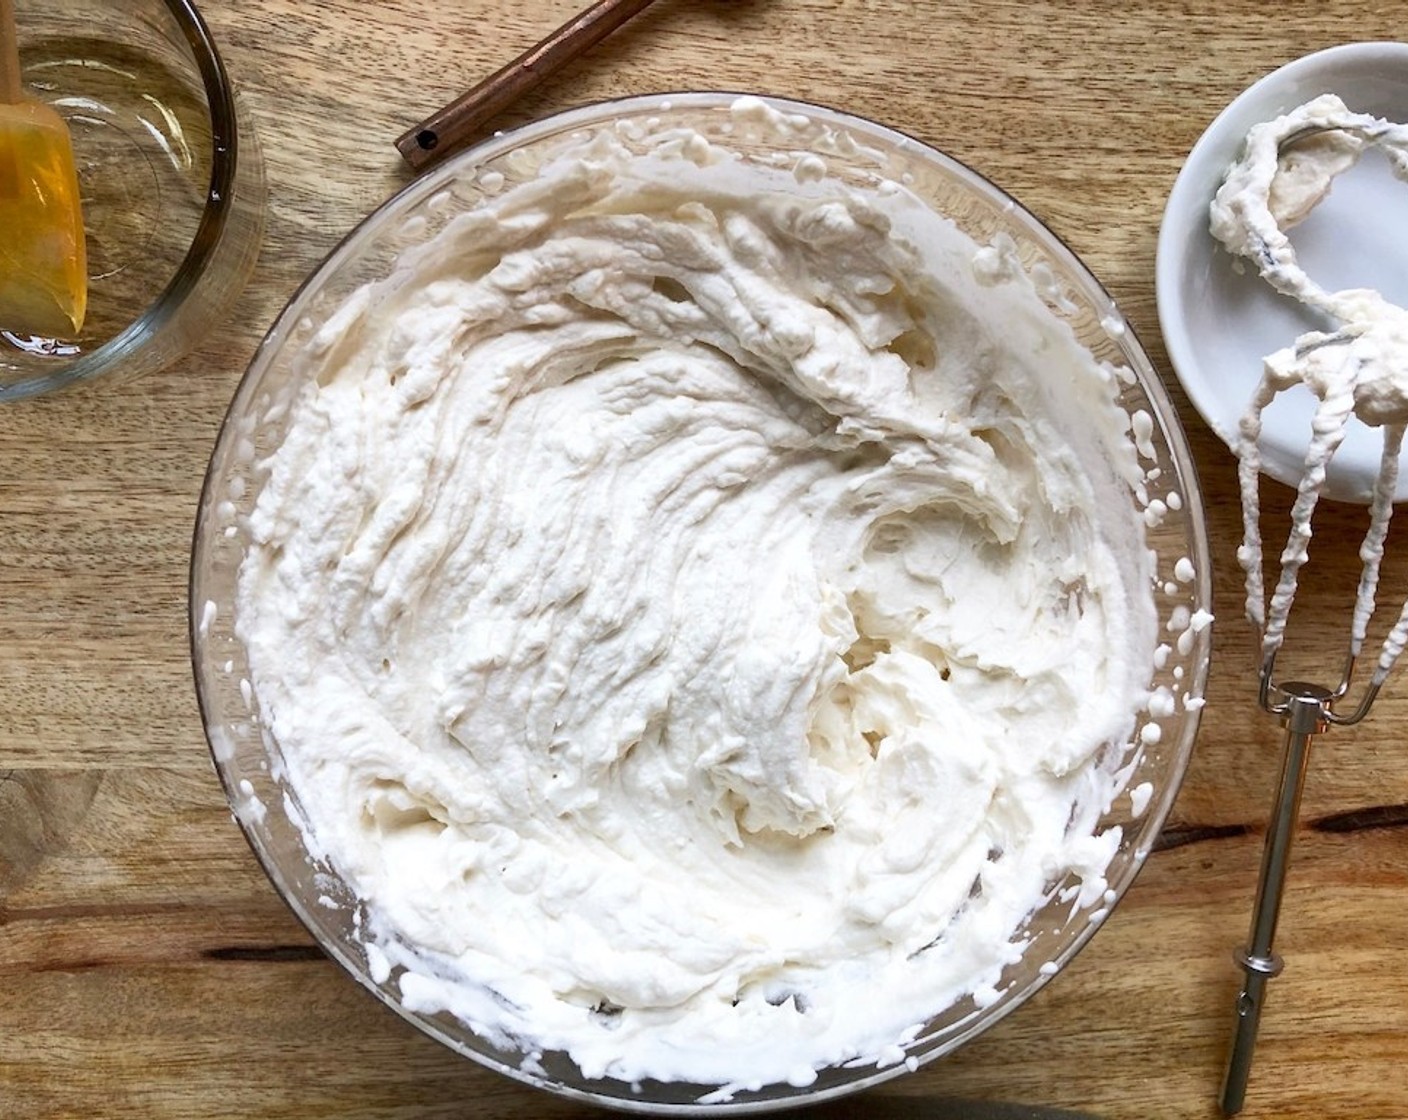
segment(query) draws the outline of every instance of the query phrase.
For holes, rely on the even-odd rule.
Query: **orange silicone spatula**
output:
[[[63,118],[49,105],[25,96],[20,78],[13,0],[0,0],[0,329],[18,335],[66,338],[79,334],[87,304],[86,254],[78,184],[69,132]]]

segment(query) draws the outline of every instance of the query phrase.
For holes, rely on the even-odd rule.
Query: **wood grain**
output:
[[[369,210],[408,180],[392,140],[574,14],[581,0],[466,0],[447,6],[400,0],[207,0],[202,7],[258,125],[272,195],[266,246],[249,290],[200,350],[174,368],[131,384],[100,383],[0,412],[0,1117],[516,1118],[584,1116],[583,1108],[518,1087],[423,1038],[339,973],[279,901],[233,825],[208,760],[186,660],[186,559],[203,469],[232,391],[263,330],[308,270]],[[505,114],[506,125],[600,98],[695,87],[768,92],[830,104],[883,121],[949,152],[1012,193],[1079,252],[1115,296],[1160,368],[1167,369],[1153,302],[1154,247],[1163,203],[1186,153],[1210,119],[1247,84],[1295,56],[1354,38],[1394,38],[1406,30],[1400,8],[1346,3],[1269,5],[1233,0],[1130,4],[1005,0],[979,5],[913,0],[662,0]],[[1203,476],[1216,564],[1216,657],[1200,744],[1162,847],[1097,938],[1053,985],[978,1041],[884,1090],[887,1094],[983,1097],[1059,1105],[1128,1120],[1213,1117],[1237,976],[1229,952],[1245,935],[1281,731],[1254,707],[1234,550],[1238,527],[1233,461],[1174,388]],[[1246,1117],[1398,1119],[1408,1112],[1408,765],[1408,690],[1394,680],[1365,726],[1325,736],[1315,747],[1279,944],[1289,966],[1272,987]],[[1293,625],[1291,654],[1318,676],[1338,664],[1362,513],[1332,505],[1317,515],[1316,551]],[[1408,594],[1408,555],[1391,544],[1385,599]],[[1287,492],[1269,486],[1266,534],[1281,536]]]
[[[396,147],[412,169],[419,172],[489,133],[498,117],[538,86],[615,31],[655,0],[598,0],[452,102],[406,131],[396,141]]]

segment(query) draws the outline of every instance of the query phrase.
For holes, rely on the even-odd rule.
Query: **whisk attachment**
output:
[[[1240,554],[1247,575],[1248,613],[1261,633],[1258,703],[1264,711],[1279,718],[1286,730],[1277,793],[1264,846],[1248,942],[1233,957],[1246,976],[1236,1002],[1236,1026],[1221,1097],[1223,1115],[1232,1116],[1243,1108],[1267,985],[1284,967],[1273,947],[1313,737],[1335,726],[1349,726],[1365,719],[1408,638],[1408,602],[1385,640],[1373,672],[1359,697],[1344,709],[1336,706],[1349,699],[1375,604],[1381,564],[1390,521],[1405,426],[1385,425],[1383,454],[1370,509],[1369,524],[1359,550],[1362,567],[1341,676],[1333,687],[1296,680],[1278,681],[1275,670],[1296,590],[1299,570],[1307,560],[1311,518],[1325,480],[1325,468],[1339,444],[1350,410],[1331,392],[1317,409],[1312,440],[1292,511],[1292,527],[1282,556],[1279,580],[1267,606],[1262,573],[1255,445],[1262,409],[1275,393],[1260,394],[1243,422],[1239,465],[1243,472],[1244,541]]]
[[[1265,842],[1248,944],[1233,955],[1246,975],[1236,1003],[1236,1027],[1220,1102],[1224,1116],[1236,1115],[1243,1107],[1267,983],[1281,973],[1284,963],[1273,947],[1311,744],[1314,736],[1328,728],[1332,690],[1302,682],[1288,682],[1275,687],[1286,698],[1274,709],[1284,718],[1287,734],[1271,827]]]
[[[1408,414],[1408,310],[1367,289],[1326,290],[1302,270],[1286,230],[1304,218],[1327,194],[1333,181],[1372,147],[1383,151],[1397,177],[1408,180],[1408,127],[1353,112],[1337,96],[1325,94],[1274,120],[1254,127],[1209,208],[1210,232],[1230,253],[1251,260],[1269,285],[1334,325],[1329,329],[1312,329],[1264,360],[1263,373],[1240,426],[1237,449],[1244,538],[1237,556],[1246,576],[1246,614],[1260,637],[1259,705],[1280,719],[1286,730],[1277,796],[1265,845],[1248,943],[1235,956],[1246,977],[1237,1001],[1237,1026],[1221,1100],[1223,1112],[1232,1116],[1243,1104],[1267,983],[1283,969],[1273,945],[1312,740],[1332,726],[1352,725],[1365,718],[1408,640],[1408,603],[1387,635],[1366,686],[1356,701],[1350,697],[1375,603]],[[1369,525],[1359,551],[1362,566],[1341,678],[1334,686],[1277,678],[1276,669],[1301,569],[1308,559],[1312,516],[1350,420],[1357,418],[1383,432],[1383,452],[1370,505]],[[1310,391],[1317,402],[1276,584],[1268,597],[1264,579],[1260,522],[1260,441],[1263,412],[1280,393],[1298,385]]]

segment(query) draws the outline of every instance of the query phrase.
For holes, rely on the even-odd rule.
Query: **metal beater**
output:
[[[1267,983],[1284,968],[1273,946],[1312,738],[1334,725],[1349,726],[1365,719],[1408,636],[1408,602],[1384,643],[1367,687],[1352,708],[1342,711],[1337,707],[1349,694],[1375,600],[1381,559],[1392,511],[1404,425],[1384,425],[1384,449],[1370,510],[1370,523],[1359,552],[1363,566],[1352,620],[1348,653],[1339,682],[1333,689],[1309,682],[1275,679],[1275,667],[1297,582],[1298,569],[1305,563],[1310,519],[1324,482],[1326,465],[1343,437],[1344,424],[1352,411],[1352,400],[1329,396],[1317,408],[1312,442],[1292,512],[1292,527],[1269,612],[1264,613],[1260,571],[1259,504],[1255,501],[1257,464],[1244,456],[1241,462],[1244,502],[1244,565],[1248,571],[1248,610],[1260,625],[1262,640],[1258,703],[1263,710],[1278,717],[1286,729],[1278,789],[1263,854],[1248,943],[1234,954],[1246,977],[1236,1003],[1236,1028],[1221,1099],[1222,1112],[1231,1117],[1243,1106]],[[1274,393],[1255,402],[1241,430],[1253,446],[1259,435],[1260,411]]]
[[[1240,171],[1239,186],[1260,186],[1260,202],[1241,211],[1248,239],[1223,240],[1228,249],[1253,260],[1270,286],[1340,322],[1338,330],[1308,332],[1289,349],[1268,358],[1262,379],[1241,423],[1238,450],[1244,542],[1238,556],[1246,575],[1246,611],[1260,636],[1259,707],[1280,719],[1286,731],[1278,788],[1264,849],[1248,941],[1234,956],[1246,976],[1236,1003],[1236,1028],[1221,1098],[1222,1113],[1231,1117],[1243,1106],[1267,984],[1284,967],[1273,947],[1310,750],[1314,737],[1335,725],[1348,726],[1364,720],[1408,639],[1408,602],[1385,639],[1367,686],[1357,701],[1348,699],[1374,607],[1408,414],[1408,383],[1401,369],[1366,365],[1385,350],[1381,324],[1355,304],[1319,287],[1297,267],[1294,250],[1269,206],[1273,179],[1288,148],[1328,132],[1326,153],[1350,156],[1327,165],[1329,178],[1351,165],[1363,148],[1382,146],[1402,177],[1408,178],[1408,128],[1349,111],[1337,98],[1323,96],[1304,106],[1321,117],[1297,129],[1289,117],[1255,128],[1242,158],[1229,175]],[[1336,686],[1276,678],[1275,668],[1311,534],[1310,522],[1331,462],[1355,413],[1361,376],[1377,378],[1369,395],[1382,405],[1369,420],[1381,426],[1383,450],[1370,507],[1369,525],[1358,552],[1362,565],[1343,670]],[[1280,391],[1305,378],[1310,367],[1316,368],[1316,407],[1277,583],[1268,604],[1263,580],[1259,492],[1259,450],[1263,412]],[[1290,128],[1278,137],[1268,164],[1265,137]],[[1323,195],[1323,191],[1289,220],[1298,221]]]

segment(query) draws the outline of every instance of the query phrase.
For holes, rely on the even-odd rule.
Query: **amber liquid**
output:
[[[22,39],[23,77],[28,93],[56,107],[71,138],[86,239],[87,310],[81,330],[27,335],[0,321],[0,384],[44,374],[51,358],[65,359],[91,352],[128,328],[159,300],[195,236],[209,187],[212,139],[199,78],[182,70],[182,50],[153,29],[140,41],[123,43],[76,34]]]
[[[60,116],[45,104],[29,101],[0,106],[0,329],[19,336],[75,337],[82,328],[86,310],[87,278],[85,246],[79,190],[67,128]]]

